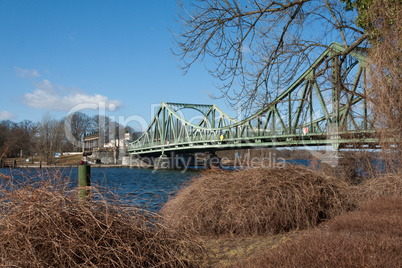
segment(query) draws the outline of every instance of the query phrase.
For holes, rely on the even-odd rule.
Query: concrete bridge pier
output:
[[[343,152],[336,150],[331,153],[328,157],[321,159],[319,170],[324,173],[335,177],[344,179],[349,180],[353,180],[356,175],[356,169],[355,165],[354,160],[344,156]]]
[[[160,157],[154,158],[154,169],[185,169],[191,167],[203,166],[204,162],[203,161],[201,165],[199,160],[197,160],[197,155],[188,154],[180,155],[178,155],[173,153],[169,155],[162,154]]]
[[[181,156],[173,154],[168,155],[162,154],[162,155],[156,158],[154,158],[153,165],[154,165],[154,169],[176,169],[185,168],[184,156]]]
[[[171,165],[170,161],[171,162],[169,157],[163,154],[159,157],[154,159],[154,169],[170,169]]]
[[[168,155],[162,154],[162,155],[154,159],[154,169],[175,169],[198,168],[203,168],[207,169],[213,167],[217,167],[221,168],[222,166],[221,159],[215,154],[209,155],[211,156],[206,156],[206,154],[188,154],[180,155],[172,154]]]
[[[221,158],[220,158],[214,153],[207,159],[206,160],[205,167],[206,169],[220,167],[218,168],[222,168],[222,163]]]
[[[139,156],[133,157],[130,154],[130,166],[132,167],[149,168],[153,167],[154,163],[154,159],[150,157],[137,157]]]

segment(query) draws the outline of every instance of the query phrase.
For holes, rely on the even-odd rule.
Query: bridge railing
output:
[[[186,150],[196,147],[200,149],[220,149],[234,145],[245,146],[284,146],[336,144],[335,145],[357,142],[362,139],[366,142],[375,142],[372,136],[374,117],[365,98],[366,90],[365,78],[366,74],[366,59],[360,50],[350,52],[342,62],[338,56],[343,47],[339,44],[334,43],[286,90],[279,95],[274,101],[253,115],[239,122],[230,117],[214,105],[181,104],[173,103],[162,103],[157,113],[145,132],[138,140],[130,144],[129,153],[157,152],[167,150]],[[185,108],[191,108],[203,113],[203,119],[194,124],[179,116],[177,111]]]

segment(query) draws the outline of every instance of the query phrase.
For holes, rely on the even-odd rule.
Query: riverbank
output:
[[[400,238],[402,234],[402,174],[388,174],[365,180],[356,185],[344,180],[332,178],[301,167],[272,170],[245,170],[234,173],[213,172],[207,173],[182,190],[161,209],[166,223],[178,229],[189,231],[198,235],[204,240],[206,249],[210,255],[206,267],[377,267],[399,267],[402,259],[399,253],[402,249]]]
[[[18,183],[18,179],[4,179],[0,189],[0,202],[2,206],[0,218],[0,265],[23,266],[34,259],[39,267],[62,266],[62,262],[74,260],[74,266],[91,261],[98,262],[104,258],[110,258],[104,263],[115,263],[114,267],[129,267],[148,262],[155,266],[165,263],[167,267],[273,267],[281,266],[300,267],[319,267],[329,263],[333,266],[393,267],[402,261],[399,255],[401,244],[397,238],[401,236],[402,194],[401,176],[397,174],[367,180],[356,186],[338,179],[332,179],[302,167],[274,170],[247,169],[237,172],[227,172],[216,170],[198,173],[202,178],[194,179],[192,174],[169,170],[155,172],[143,169],[94,169],[94,180],[109,182],[104,187],[90,187],[97,198],[91,199],[91,207],[77,201],[76,180],[72,177],[77,168],[67,169],[68,178],[62,175],[56,177],[40,176],[35,178],[32,185]],[[156,206],[153,213],[138,207],[134,200],[142,199],[148,193],[152,199],[169,191],[161,190],[161,182],[169,186],[186,184],[182,191],[188,193],[188,199],[183,199],[181,192],[162,201],[180,202],[189,209],[181,207],[160,212]],[[128,181],[138,189],[128,190],[130,194],[122,196],[105,192],[117,186],[127,191]],[[159,223],[157,229],[140,229],[147,226],[150,218],[152,224]],[[150,213],[151,218],[135,216],[143,212]],[[172,181],[188,174],[188,179],[180,182]],[[187,210],[188,214],[174,218],[174,213],[183,213]],[[116,240],[112,247],[101,243]],[[205,230],[191,230],[198,225]],[[154,255],[167,257],[167,259],[156,259]],[[152,248],[144,246],[152,240]],[[15,252],[20,252],[19,259],[15,259]],[[365,202],[375,202],[366,208]],[[120,226],[121,218],[128,221]],[[126,208],[132,209],[129,214],[125,214]],[[125,264],[115,264],[124,259]],[[111,173],[117,180],[111,181]],[[153,183],[148,189],[145,183]],[[196,186],[203,181],[204,187]],[[186,219],[190,224],[179,222]],[[103,213],[95,216],[94,211]],[[159,182],[156,176],[163,176]],[[75,236],[82,233],[84,238]],[[15,224],[22,223],[24,228]],[[187,245],[194,250],[188,251]],[[385,199],[388,195],[392,200]]]
[[[267,236],[241,237],[204,237],[205,246],[211,257],[208,261],[207,267],[236,267],[240,268],[249,267],[267,268],[286,267],[310,267],[314,268],[329,267],[400,267],[402,259],[399,253],[402,249],[400,238],[402,234],[402,196],[382,196],[363,204],[356,210],[342,214],[315,228],[293,231],[283,234]]]

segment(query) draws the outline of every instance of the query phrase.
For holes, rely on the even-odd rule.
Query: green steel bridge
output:
[[[230,116],[214,105],[172,103],[162,102],[155,116],[146,130],[138,139],[130,144],[128,150],[130,154],[140,156],[163,156],[167,154],[186,154],[245,148],[268,147],[331,146],[336,150],[343,148],[374,147],[379,143],[375,137],[373,125],[375,118],[369,104],[366,100],[366,58],[364,49],[356,48],[343,57],[344,48],[341,44],[333,43],[307,70],[272,102],[248,118],[238,121]],[[182,109],[192,109],[198,111],[200,115],[191,119],[186,119],[183,115]]]

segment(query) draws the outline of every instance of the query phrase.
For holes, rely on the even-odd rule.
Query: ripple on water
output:
[[[91,184],[94,185],[104,187],[116,194],[120,195],[121,201],[141,206],[153,211],[159,210],[168,199],[169,196],[176,193],[181,188],[179,187],[200,173],[198,171],[188,170],[184,172],[180,170],[158,170],[148,169],[126,168],[91,168]],[[71,178],[73,187],[78,178],[78,168],[44,169],[14,169],[4,168],[0,170],[2,174],[9,175],[18,180],[23,181],[28,177],[38,179],[41,177],[52,176],[57,172],[63,176]]]

